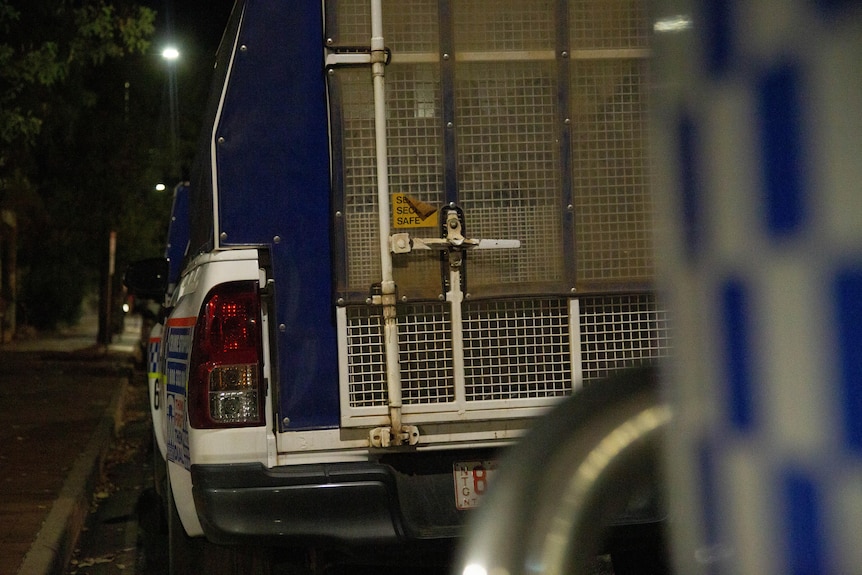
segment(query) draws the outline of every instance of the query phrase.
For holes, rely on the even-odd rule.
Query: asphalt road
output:
[[[50,334],[37,334],[0,345],[0,574],[51,575],[61,573],[86,517],[90,495],[99,478],[103,459],[119,426],[140,325],[134,318],[127,322],[127,330],[117,336],[110,346],[95,346],[96,318],[94,312],[85,316],[79,325]]]

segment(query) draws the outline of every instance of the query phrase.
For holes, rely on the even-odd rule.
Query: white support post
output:
[[[402,425],[401,421],[402,395],[396,310],[396,288],[393,276],[392,259],[390,248],[390,210],[386,130],[385,75],[386,56],[382,27],[382,0],[371,0],[371,57],[375,123],[376,162],[378,187],[379,227],[381,273],[381,287],[384,324],[384,341],[386,361],[387,386],[392,443],[397,446],[402,443]]]

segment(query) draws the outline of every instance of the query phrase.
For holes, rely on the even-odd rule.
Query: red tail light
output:
[[[208,294],[195,329],[191,358],[189,385],[189,421],[193,428],[215,428],[256,426],[265,424],[264,402],[265,398],[261,372],[261,349],[260,304],[257,281],[221,284]]]

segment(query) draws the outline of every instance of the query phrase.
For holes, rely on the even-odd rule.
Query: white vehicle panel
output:
[[[191,429],[189,434],[191,457],[191,464],[247,463],[254,462],[267,463],[267,435],[265,427],[249,427],[247,428],[206,430]]]
[[[155,323],[149,335],[147,351],[148,389],[150,410],[152,419],[155,442],[162,458],[166,458],[166,451],[165,430],[162,387],[163,386],[160,357],[163,327],[162,323]]]
[[[211,289],[222,283],[253,280],[261,281],[257,250],[233,250],[200,255],[186,269],[173,298],[173,309],[162,332],[161,353],[164,385],[152,385],[153,390],[158,387],[160,405],[165,407],[154,412],[154,424],[158,423],[157,437],[162,436],[165,446],[161,453],[166,454],[171,487],[182,523],[190,536],[201,535],[202,531],[194,504],[190,467],[194,463],[267,462],[268,431],[264,426],[229,430],[201,430],[188,426],[188,415],[184,404],[188,381],[188,363],[195,325],[205,299]],[[170,418],[167,408],[173,406]],[[185,341],[177,341],[181,336]]]
[[[179,465],[170,461],[167,466],[169,477],[169,483],[174,495],[174,500],[178,514],[185,530],[188,535],[193,537],[203,535],[203,530],[199,520],[192,495],[192,482],[190,472]]]

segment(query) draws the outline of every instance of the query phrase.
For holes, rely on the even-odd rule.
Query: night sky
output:
[[[169,65],[176,81],[172,97],[166,75],[160,80],[164,82],[160,107],[156,120],[163,129],[169,130],[169,118],[176,118],[180,149],[179,160],[181,173],[187,176],[204,120],[203,115],[212,84],[213,71],[217,50],[234,4],[234,0],[138,0],[138,2],[153,9],[157,12],[155,33],[153,37],[150,52],[159,62],[158,67],[163,72],[168,69],[165,62],[159,56],[166,46],[176,47],[180,54],[179,59]],[[171,98],[176,102],[172,107],[168,102]]]
[[[181,53],[195,60],[202,59],[214,61],[214,56],[235,0],[147,0],[146,4],[157,11],[156,33],[154,39],[154,48],[159,51],[165,45],[171,43],[176,45]]]

